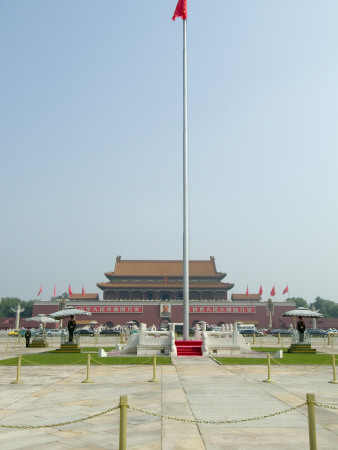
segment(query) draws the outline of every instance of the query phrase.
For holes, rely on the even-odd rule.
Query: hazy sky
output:
[[[0,101],[1,183],[1,264],[0,297],[15,296],[25,300],[35,298],[42,282],[42,299],[50,299],[55,283],[57,294],[66,291],[70,282],[73,292],[100,292],[95,283],[106,280],[104,272],[113,270],[117,254],[124,259],[182,259],[182,19],[171,20],[177,0],[1,0],[0,5],[0,47],[1,69]],[[215,255],[217,270],[228,274],[224,280],[236,284],[232,293],[257,293],[262,283],[264,300],[275,283],[278,301],[286,297],[280,294],[288,283],[290,295],[313,301],[316,296],[337,301],[338,161],[338,0],[208,0],[188,0],[188,59],[190,190],[190,259],[207,259]]]

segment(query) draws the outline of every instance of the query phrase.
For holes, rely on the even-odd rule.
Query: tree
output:
[[[16,310],[18,303],[20,306],[20,308],[25,308],[25,310],[21,313],[21,317],[31,317],[33,308],[34,300],[24,301],[16,297],[4,297],[6,298],[1,298],[0,305],[0,316],[3,317],[15,317],[16,313],[12,309]]]
[[[297,308],[300,307],[310,308],[309,307],[309,306],[305,299],[301,298],[298,298],[292,297],[287,299],[287,302],[290,302],[295,303]]]
[[[329,300],[322,299],[321,297],[316,297],[315,302],[311,303],[310,307],[315,306],[313,307],[325,316],[323,317],[332,318],[338,318],[338,304],[333,301]]]

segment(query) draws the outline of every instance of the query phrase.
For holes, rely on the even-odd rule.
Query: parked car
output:
[[[12,330],[8,332],[8,336],[13,336],[15,337],[19,335],[19,334],[22,335],[26,332],[24,331],[23,333],[23,330]]]
[[[272,334],[274,336],[278,336],[279,333],[282,336],[290,336],[290,334],[291,334],[289,329],[273,329],[275,330],[271,330],[270,334]]]
[[[82,329],[77,329],[79,330],[75,330],[74,335],[79,335],[92,336],[92,338],[95,334],[92,330]]]
[[[328,332],[321,329],[309,329],[307,330],[310,335],[314,337],[323,337],[328,335]]]
[[[261,332],[257,330],[240,330],[239,333],[244,336],[253,336],[253,334],[256,336],[264,336],[264,333]]]
[[[121,333],[122,332],[117,330],[111,329],[103,329],[105,330],[101,330],[100,335],[120,335]]]
[[[338,335],[338,331],[334,328],[331,328],[327,330],[327,334],[332,335],[330,336]]]
[[[48,329],[47,328],[46,333],[48,337],[59,336],[61,337],[62,333],[62,331],[63,330],[57,329]],[[67,332],[63,332],[65,335],[66,333]]]
[[[19,330],[13,330],[8,332],[9,337],[10,336],[17,337],[19,335],[24,337],[26,332],[26,329],[23,329]],[[34,330],[31,330],[31,336],[36,335],[38,332]]]

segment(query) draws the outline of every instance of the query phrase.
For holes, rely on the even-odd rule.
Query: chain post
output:
[[[331,381],[329,381],[329,383],[336,384],[338,384],[338,380],[336,378],[336,372],[335,359],[335,355],[333,354],[331,355],[332,359],[333,376],[333,380]]]
[[[280,333],[278,333],[278,344],[282,343],[281,342],[280,337]]]
[[[91,355],[89,354],[87,354],[87,376],[86,380],[82,381],[82,383],[94,383],[92,382],[94,381],[90,380],[90,363]]]
[[[315,413],[315,394],[311,394],[307,393],[306,396],[308,408],[308,416],[309,434],[309,438],[310,450],[317,450],[316,434]]]
[[[16,381],[11,382],[11,384],[21,384],[24,382],[20,381],[20,373],[21,363],[22,355],[20,355],[18,356],[17,371],[17,376]]]
[[[120,423],[119,444],[119,450],[126,450],[127,448],[127,416],[128,400],[127,396],[120,396]]]
[[[157,382],[158,380],[156,378],[156,354],[154,354],[153,357],[153,379],[151,380],[148,381],[150,382]]]
[[[268,379],[262,381],[272,383],[275,381],[271,379],[271,365],[270,363],[271,357],[269,353],[267,354],[268,368]]]

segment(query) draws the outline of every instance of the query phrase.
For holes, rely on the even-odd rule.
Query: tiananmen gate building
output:
[[[183,260],[123,260],[120,255],[116,259],[114,271],[105,273],[107,280],[96,284],[103,292],[103,300],[99,300],[98,294],[72,294],[66,304],[82,310],[88,311],[92,314],[87,321],[97,321],[98,325],[106,325],[110,326],[123,325],[132,321],[137,324],[145,323],[149,326],[162,326],[171,322],[176,323],[183,323]],[[227,273],[217,271],[214,256],[207,260],[193,260],[189,262],[189,288],[190,292],[189,307],[190,327],[201,321],[217,325],[238,322],[251,323],[261,328],[268,327],[269,323],[269,315],[266,302],[262,302],[259,294],[232,294],[230,299],[228,293],[235,285],[224,281]],[[291,323],[290,319],[282,317],[283,312],[290,310],[295,304],[282,302],[274,302],[274,313],[272,317],[272,327],[279,328],[287,326]],[[59,307],[59,301],[35,301],[33,311],[33,315],[42,313],[47,314],[57,311]],[[83,316],[80,323],[85,322]]]

